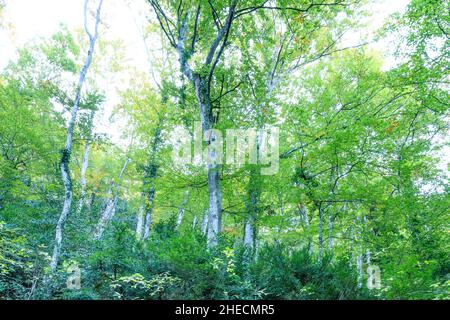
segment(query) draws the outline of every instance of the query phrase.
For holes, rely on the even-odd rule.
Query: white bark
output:
[[[323,211],[322,204],[320,204],[319,207],[319,234],[318,238],[319,248],[318,258],[320,262],[322,261],[323,253]]]
[[[353,251],[354,242],[355,242],[354,239],[353,227],[351,226],[350,225],[349,232],[349,237],[351,241],[352,245],[351,246],[352,250]],[[351,252],[350,255],[351,258],[349,260],[349,267],[352,268],[353,266],[353,252],[352,252]]]
[[[187,189],[184,193],[184,197],[182,202],[178,210],[178,212],[176,224],[176,229],[177,229],[181,226],[183,219],[184,215],[185,207],[188,201],[189,192]]]
[[[108,199],[105,208],[102,213],[99,221],[94,235],[94,239],[99,240],[102,236],[105,230],[108,223],[113,217],[115,213],[116,203],[117,205],[118,199],[118,194],[114,195],[112,199]]]
[[[363,271],[363,258],[361,254],[358,254],[356,261],[357,269],[357,284],[358,288],[360,288],[362,287]]]
[[[310,225],[309,220],[307,208],[304,206],[302,204],[299,208],[299,211],[302,218],[302,220],[306,228],[309,228]]]
[[[79,216],[82,210],[84,202],[85,202],[86,190],[86,183],[87,185],[86,177],[86,173],[88,166],[89,157],[90,149],[90,144],[89,140],[87,140],[85,146],[80,175],[80,179],[81,191],[79,202],[77,210],[77,216]]]
[[[145,217],[144,213],[144,209],[141,205],[137,214],[136,234],[136,238],[140,240],[141,239],[143,235],[144,225],[144,217]]]
[[[194,230],[196,227],[198,222],[198,218],[197,215],[195,215],[192,223],[192,229]]]
[[[88,166],[89,162],[90,148],[90,144],[93,134],[93,122],[95,114],[95,110],[93,110],[89,116],[88,125],[88,133],[86,137],[85,146],[82,162],[80,174],[80,181],[81,189],[79,202],[77,210],[77,216],[80,215],[84,204],[86,200],[85,198],[86,194],[86,187],[87,183],[86,178],[86,173]]]
[[[299,204],[298,207],[300,215],[304,224],[304,228],[309,231],[307,232],[309,233],[310,224],[307,207],[301,204]],[[308,251],[311,255],[313,251],[313,249],[312,240],[311,235],[308,235]]]
[[[83,88],[88,70],[91,64],[96,41],[98,34],[98,27],[100,20],[100,14],[103,0],[100,0],[96,13],[95,22],[95,28],[94,35],[91,34],[87,27],[87,10],[88,0],[86,0],[84,7],[84,16],[85,30],[90,40],[88,53],[82,69],[80,73],[73,106],[72,107],[67,132],[66,142],[61,161],[61,168],[62,178],[64,185],[64,201],[63,208],[56,226],[55,235],[55,243],[52,257],[50,265],[52,271],[56,270],[62,245],[63,237],[63,231],[66,221],[71,209],[73,193],[69,166],[70,160],[70,156],[72,149],[72,144],[73,134],[81,97],[81,93]]]
[[[363,249],[362,242],[358,247],[358,254],[356,259],[357,273],[358,277],[357,278],[357,284],[359,288],[362,287],[363,271],[363,254],[362,256]],[[357,219],[357,240],[362,241],[361,220],[358,216]]]
[[[156,192],[155,185],[155,181],[157,177],[158,167],[158,163],[156,159],[157,152],[159,147],[161,143],[161,133],[163,122],[163,118],[160,116],[158,125],[155,129],[153,140],[151,147],[151,152],[149,156],[148,163],[144,170],[144,179],[143,188],[144,186],[143,196],[145,196],[145,217],[144,222],[142,239],[144,240],[149,237],[151,228],[155,194]]]
[[[127,158],[123,166],[118,178],[118,184],[117,188],[113,182],[110,191],[111,197],[107,201],[105,208],[101,215],[101,216],[97,225],[96,231],[94,235],[94,239],[99,240],[102,236],[108,224],[112,219],[115,213],[116,206],[118,201],[119,197],[118,187],[120,187],[120,182],[122,178],[124,172],[130,160],[131,159]]]
[[[208,180],[209,200],[210,204],[209,209],[208,232],[207,237],[207,244],[208,248],[215,247],[218,243],[218,236],[221,230],[222,201],[222,197],[220,181],[220,173],[218,165],[208,165]]]
[[[149,236],[152,222],[152,218],[153,208],[154,202],[155,190],[152,186],[149,191],[147,207],[146,208],[146,212],[144,224],[144,230],[142,239],[146,240]]]
[[[201,233],[204,235],[206,235],[207,230],[208,226],[209,211],[210,210],[206,209],[203,216],[201,226]]]
[[[367,249],[366,252],[366,260],[367,266],[370,266],[371,264],[371,253],[369,249]],[[363,217],[364,225],[364,226],[367,231],[366,227],[367,229],[367,220],[366,216]]]
[[[328,225],[328,249],[331,251],[333,247],[333,230],[334,218],[332,213],[330,212],[329,216]]]
[[[243,243],[245,247],[253,251],[255,247],[256,237],[256,228],[255,221],[257,217],[259,211],[258,207],[261,193],[261,181],[256,168],[252,168],[250,172],[250,176],[248,190],[247,210],[247,214],[245,218],[244,227],[244,236]],[[259,138],[257,141],[257,149],[259,149]]]
[[[246,220],[244,226],[244,246],[248,248],[253,249],[255,244],[254,231],[255,233],[254,226],[254,220],[253,216],[249,215]]]

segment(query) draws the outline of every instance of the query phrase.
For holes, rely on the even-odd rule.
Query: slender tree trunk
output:
[[[319,204],[318,208],[319,214],[319,236],[318,234],[319,251],[318,256],[319,262],[321,262],[323,257],[323,208],[322,204]]]
[[[88,0],[86,0],[84,7],[85,29],[90,41],[89,48],[86,59],[80,74],[75,97],[70,116],[68,127],[65,147],[63,151],[60,165],[64,187],[64,201],[63,208],[56,226],[55,237],[55,243],[52,258],[50,264],[52,271],[56,270],[62,245],[63,237],[63,231],[66,221],[71,209],[73,193],[69,166],[72,147],[73,134],[81,97],[81,93],[83,88],[88,70],[91,64],[96,41],[98,34],[98,27],[100,20],[100,14],[103,0],[100,0],[99,4],[97,8],[95,24],[95,31],[93,36],[87,28],[87,8]]]
[[[150,234],[154,204],[155,192],[155,182],[158,173],[157,152],[161,142],[161,132],[163,123],[163,119],[161,117],[159,120],[158,126],[156,127],[153,139],[151,152],[149,156],[148,163],[144,170],[144,183],[143,181],[144,189],[143,194],[146,200],[145,209],[145,215],[143,232],[142,239],[144,240],[148,238]]]
[[[308,232],[308,238],[307,236],[308,242],[307,246],[309,254],[312,254],[313,250],[312,242],[313,243],[310,233],[309,235],[309,232],[310,225],[307,207],[301,204],[299,204],[298,207],[299,213],[303,222],[305,230],[307,230]]]
[[[189,192],[187,189],[184,193],[184,197],[180,207],[179,207],[176,224],[176,229],[177,229],[181,226],[183,219],[184,215],[185,207],[188,201]]]
[[[210,210],[206,209],[202,218],[201,229],[201,231],[202,235],[206,235],[207,230],[208,226],[209,211]]]
[[[144,225],[144,219],[145,217],[144,212],[144,208],[145,207],[141,206],[137,214],[136,233],[136,238],[140,240],[141,239],[143,235]]]
[[[221,231],[222,207],[222,195],[220,181],[220,176],[219,165],[208,165],[208,178],[209,202],[209,209],[208,232],[207,243],[209,248],[216,246],[218,242],[218,236]]]
[[[148,238],[150,234],[150,232],[152,221],[152,216],[154,204],[155,189],[153,186],[149,188],[148,195],[146,206],[146,209],[144,225],[144,230],[142,239],[144,240]]]
[[[310,224],[309,221],[308,212],[306,207],[302,205],[299,205],[299,212],[301,216],[303,222],[306,228],[309,228]]]
[[[85,144],[85,148],[82,163],[80,175],[80,179],[81,191],[79,202],[77,210],[77,216],[79,216],[82,210],[84,202],[85,202],[86,190],[86,173],[88,165],[90,149],[90,143],[88,139]]]
[[[120,182],[130,160],[131,159],[127,158],[123,166],[118,178],[118,182],[117,187],[113,181],[110,191],[111,196],[108,200],[104,210],[101,215],[100,219],[97,225],[96,231],[94,235],[94,239],[99,240],[102,236],[108,224],[112,219],[115,213],[117,202],[118,204],[119,194]]]
[[[109,199],[108,199],[106,203],[105,208],[102,213],[99,221],[97,225],[96,230],[94,235],[94,239],[99,240],[102,236],[105,230],[108,223],[113,217],[115,213],[115,209],[118,201],[118,196],[119,195],[115,194],[111,196],[113,197]]]
[[[363,258],[361,254],[358,254],[356,261],[357,271],[357,284],[358,288],[360,288],[362,287],[363,271]]]
[[[260,178],[258,174],[257,168],[252,168],[250,172],[249,187],[248,186],[247,214],[245,218],[244,227],[244,241],[243,239],[244,246],[252,250],[254,250],[256,239],[256,230],[255,221],[257,217],[259,210],[258,206],[261,192],[261,183]]]
[[[255,234],[254,225],[254,218],[252,215],[248,215],[245,221],[244,226],[244,239],[243,241],[246,248],[253,250],[255,245],[255,241],[254,232]]]
[[[357,216],[357,239],[360,243],[358,246],[358,254],[356,259],[357,275],[357,284],[360,289],[362,287],[363,271],[363,252],[361,223],[361,219]]]
[[[77,210],[77,217],[81,214],[82,209],[85,202],[86,190],[86,183],[87,185],[86,177],[86,173],[88,166],[89,162],[90,148],[90,144],[93,134],[93,121],[95,114],[94,109],[89,116],[89,131],[87,135],[85,143],[85,147],[82,162],[80,176],[80,180],[81,190],[79,202]]]
[[[328,226],[328,248],[331,252],[333,248],[333,231],[334,217],[332,213],[330,211],[329,215]]]

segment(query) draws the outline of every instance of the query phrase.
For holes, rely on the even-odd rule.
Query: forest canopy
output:
[[[111,34],[115,20],[108,15],[114,0],[78,0],[80,14],[77,29],[63,23],[51,36],[40,36],[15,48],[0,71],[0,299],[383,299],[450,299],[449,94],[450,1],[446,0],[409,0],[403,11],[390,14],[377,29],[368,26],[366,18],[377,15],[375,8],[382,0],[201,0],[195,1],[143,0],[121,4],[133,12],[136,36],[147,65],[131,63],[126,42]],[[15,28],[8,11],[13,1],[0,1],[0,41],[14,36]]]

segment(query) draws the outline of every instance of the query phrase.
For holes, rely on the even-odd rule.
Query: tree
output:
[[[98,28],[100,21],[100,16],[103,0],[100,0],[96,12],[94,32],[93,34],[88,30],[87,21],[88,0],[86,0],[84,5],[85,23],[85,31],[89,38],[89,48],[85,62],[81,71],[76,89],[75,97],[71,111],[67,132],[65,147],[62,152],[61,163],[61,168],[62,178],[64,185],[64,193],[65,195],[63,208],[56,227],[55,236],[55,243],[52,257],[51,266],[52,270],[55,270],[57,266],[63,239],[63,229],[71,208],[73,193],[69,166],[72,147],[73,134],[81,98],[81,94],[88,70],[91,64],[94,50],[98,35]]]
[[[289,17],[314,13],[318,16],[329,14],[334,14],[333,9],[347,6],[343,1],[332,3],[310,3],[304,6],[299,6],[295,4],[283,3],[278,6],[269,4],[267,0],[261,3],[232,1],[225,5],[218,5],[214,6],[212,2],[187,5],[181,1],[177,3],[168,3],[164,6],[158,1],[150,0],[150,4],[153,8],[162,30],[173,48],[177,50],[181,72],[191,83],[194,88],[204,135],[208,137],[208,144],[214,143],[217,137],[213,130],[218,122],[218,116],[212,105],[213,86],[217,81],[216,69],[228,45],[238,35],[232,29],[243,30],[246,24],[254,22],[253,17],[257,15],[259,11],[280,11]],[[208,246],[213,248],[217,243],[217,238],[221,230],[222,208],[222,199],[220,165],[217,161],[217,155],[210,151],[209,157],[211,160],[208,164],[209,214],[208,235]],[[196,62],[201,56],[206,56],[203,63],[192,66],[193,60]],[[218,32],[212,36],[210,32],[204,32],[212,27]]]

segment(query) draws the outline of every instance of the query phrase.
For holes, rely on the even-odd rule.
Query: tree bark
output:
[[[154,204],[155,189],[153,186],[149,188],[148,195],[146,206],[146,209],[144,225],[144,230],[142,238],[144,240],[148,238],[150,234],[150,232],[152,221],[152,216]]]
[[[334,217],[330,211],[329,215],[328,226],[328,248],[331,252],[332,251],[333,245],[333,231]]]
[[[308,252],[311,254],[313,250],[312,245],[313,242],[312,239],[311,235],[309,233],[310,224],[309,220],[308,211],[307,207],[301,204],[298,204],[298,208],[302,221],[304,225],[304,229],[307,230],[308,230],[308,235],[307,239],[308,243],[307,244]]]
[[[361,254],[358,254],[356,261],[357,269],[357,284],[358,288],[360,288],[362,287],[363,273],[363,258]]]
[[[93,110],[89,116],[88,125],[88,132],[85,141],[85,147],[82,162],[80,174],[80,181],[81,189],[79,202],[77,210],[77,217],[81,214],[82,209],[85,202],[87,180],[86,182],[86,173],[88,166],[89,162],[90,148],[90,143],[93,136],[93,122],[95,114],[95,110]]]
[[[150,234],[154,204],[155,192],[155,181],[157,177],[158,171],[158,166],[156,154],[158,150],[159,146],[161,142],[161,132],[163,123],[163,119],[161,117],[159,120],[158,126],[156,127],[153,139],[151,152],[149,156],[147,165],[144,169],[144,178],[143,185],[144,189],[143,194],[146,200],[145,207],[145,215],[143,231],[142,239],[144,240],[148,238]]]
[[[86,178],[86,172],[88,167],[90,148],[90,143],[88,139],[85,144],[85,148],[83,157],[80,175],[80,180],[81,190],[79,202],[77,210],[77,216],[79,216],[80,215],[85,201],[86,191],[86,187],[87,183]]]
[[[100,20],[100,14],[103,0],[100,0],[96,13],[95,22],[95,31],[93,36],[87,28],[87,5],[89,0],[86,0],[84,7],[85,30],[90,40],[87,56],[79,77],[74,103],[72,107],[67,132],[65,147],[63,151],[60,165],[63,183],[64,185],[64,201],[63,208],[56,226],[55,235],[55,243],[52,258],[50,264],[51,270],[54,271],[57,267],[63,240],[63,231],[66,221],[71,209],[73,195],[72,184],[69,165],[72,148],[72,143],[75,124],[81,98],[81,94],[85,81],[88,70],[91,64],[96,41],[98,36],[98,27]]]
[[[207,166],[209,201],[209,217],[207,239],[207,245],[209,249],[217,245],[218,241],[218,236],[221,231],[222,207],[221,177],[220,172],[221,165],[215,162],[217,156],[211,148],[207,156],[210,162]],[[193,77],[194,80],[195,92],[197,98],[202,125],[203,135],[206,136],[209,130],[213,129],[213,116],[211,110],[210,92],[209,91],[207,80],[196,73]],[[209,144],[213,142],[215,138],[213,132],[210,136]]]
[[[105,208],[101,215],[101,216],[97,225],[96,231],[94,235],[94,239],[98,240],[102,237],[105,230],[108,224],[112,219],[115,213],[117,203],[119,198],[119,194],[120,182],[128,164],[130,160],[128,157],[125,162],[119,175],[118,180],[117,187],[113,181],[110,191],[111,197],[107,201]]]
[[[207,230],[208,226],[209,211],[210,210],[206,209],[202,218],[201,229],[201,231],[202,235],[206,235]]]
[[[357,238],[356,240],[360,242],[358,246],[358,254],[356,259],[357,275],[357,284],[360,289],[362,287],[363,271],[363,253],[362,255],[363,250],[362,237],[362,232],[361,221],[360,217],[357,217]]]
[[[219,165],[208,165],[208,179],[209,201],[209,213],[208,226],[207,245],[209,249],[217,245],[218,241],[218,236],[221,230],[222,206],[222,195],[221,190]]]
[[[194,230],[196,227],[198,222],[198,218],[197,215],[195,215],[192,223],[192,229]]]
[[[137,214],[136,233],[136,237],[137,239],[141,239],[143,235],[144,225],[144,208],[145,207],[141,206]]]
[[[183,219],[184,215],[185,207],[188,201],[189,192],[187,189],[184,193],[184,197],[182,202],[179,208],[177,218],[176,225],[176,229],[177,229],[181,226]]]
[[[254,251],[256,239],[256,230],[255,221],[257,217],[259,210],[259,202],[261,191],[261,183],[260,178],[258,175],[257,168],[253,167],[250,172],[249,187],[248,191],[247,210],[248,212],[245,218],[244,227],[244,246]]]
[[[321,262],[323,257],[323,209],[322,204],[319,204],[318,208],[319,212],[319,232],[318,239],[319,249],[318,256],[319,262]]]

